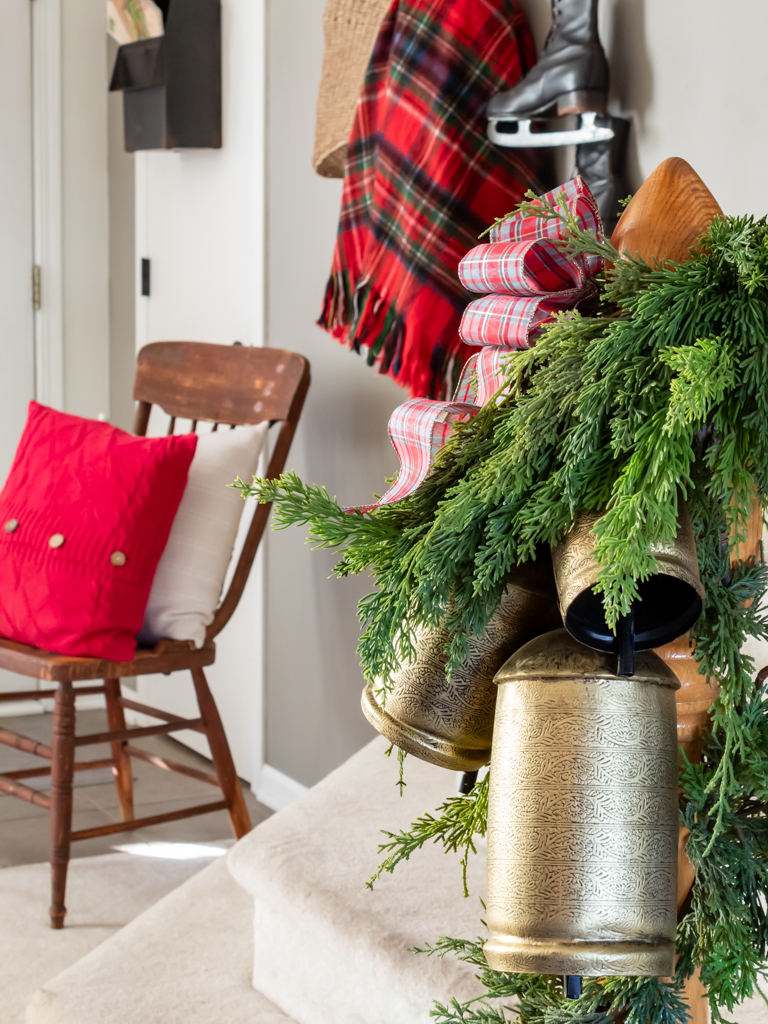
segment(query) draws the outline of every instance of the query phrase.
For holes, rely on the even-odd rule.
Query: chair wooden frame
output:
[[[252,828],[221,720],[203,670],[216,660],[214,639],[230,619],[242,595],[271,507],[261,503],[255,510],[231,583],[219,606],[201,649],[186,641],[162,640],[151,649],[137,649],[134,660],[122,663],[52,653],[0,638],[0,668],[58,685],[54,688],[0,694],[0,703],[25,699],[54,698],[53,739],[49,746],[7,729],[0,729],[0,742],[47,760],[50,765],[0,774],[0,791],[50,810],[50,856],[52,877],[51,928],[62,928],[66,917],[65,892],[71,842],[149,826],[226,808],[237,839]],[[170,417],[169,433],[173,433],[177,419],[191,419],[193,432],[202,421],[231,426],[264,422],[281,423],[266,475],[273,479],[282,473],[310,383],[309,362],[298,354],[283,350],[189,342],[158,342],[146,346],[139,352],[133,397],[138,402],[133,432],[145,436],[153,404],[160,406]],[[176,811],[136,819],[133,808],[132,757],[220,788],[221,799]],[[199,717],[186,720],[122,696],[120,678],[152,673],[169,673],[190,670],[199,706]],[[121,810],[121,822],[72,832],[72,785],[75,771],[105,767],[113,769]],[[134,740],[190,728],[205,734],[210,745],[215,774],[208,774],[134,746]],[[79,695],[104,694],[109,728],[106,733],[75,735],[75,700]],[[75,761],[75,748],[109,741],[112,758]],[[126,728],[126,708],[158,720],[158,725]],[[50,795],[26,785],[22,780],[51,775]],[[74,686],[87,680],[101,680],[98,685]]]

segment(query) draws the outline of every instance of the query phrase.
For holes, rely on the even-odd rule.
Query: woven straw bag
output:
[[[354,119],[357,102],[378,31],[392,0],[327,0],[323,18],[325,45],[322,73],[317,106],[313,167],[317,174],[327,177],[343,177],[347,146]]]

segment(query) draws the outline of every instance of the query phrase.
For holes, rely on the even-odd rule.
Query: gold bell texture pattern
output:
[[[544,551],[540,557],[515,569],[500,603],[482,636],[469,638],[469,654],[458,668],[446,677],[448,629],[440,628],[422,630],[417,637],[417,656],[396,674],[384,705],[377,700],[375,683],[368,684],[362,693],[362,709],[369,722],[392,743],[409,753],[441,767],[464,772],[474,772],[490,760],[497,689],[493,681],[496,671],[513,652],[532,638],[561,624],[550,559]]]
[[[562,628],[531,641],[511,657],[495,677],[498,688],[489,795],[487,923],[491,934],[484,948],[489,967],[498,971],[579,976],[622,975],[668,976],[674,972],[677,882],[678,816],[678,763],[675,693],[680,684],[671,670],[651,650],[638,654],[632,677],[616,675],[616,656],[585,647]]]
[[[699,575],[695,540],[687,510],[682,501],[679,505],[678,532],[673,544],[652,548],[657,564],[657,573],[638,583],[639,595],[633,615],[634,650],[642,650],[658,647],[673,641],[689,630],[700,616],[705,595]],[[619,639],[606,623],[601,595],[593,590],[601,568],[594,556],[595,539],[591,531],[603,512],[583,514],[553,552],[553,562],[563,623],[572,636],[589,646],[606,651],[618,651]]]

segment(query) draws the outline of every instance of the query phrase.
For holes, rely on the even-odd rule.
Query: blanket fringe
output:
[[[433,348],[428,365],[420,365],[410,357],[406,362],[403,357],[409,337],[405,319],[378,291],[367,278],[361,278],[352,289],[347,270],[332,272],[326,287],[322,312],[317,324],[359,355],[365,348],[367,364],[377,368],[377,372],[391,376],[398,384],[411,390],[414,395],[451,399],[463,365],[476,349],[461,342],[457,334]]]

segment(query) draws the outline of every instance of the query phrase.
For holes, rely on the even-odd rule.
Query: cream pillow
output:
[[[255,473],[259,456],[265,441],[269,425],[266,421],[255,426],[239,426],[233,430],[226,428],[199,435],[184,494],[173,524],[167,545],[158,565],[152,586],[142,628],[138,638],[140,645],[151,645],[161,638],[193,641],[198,649],[203,646],[207,627],[213,620],[233,550],[244,503],[240,492],[227,486],[238,476],[247,481]]]

